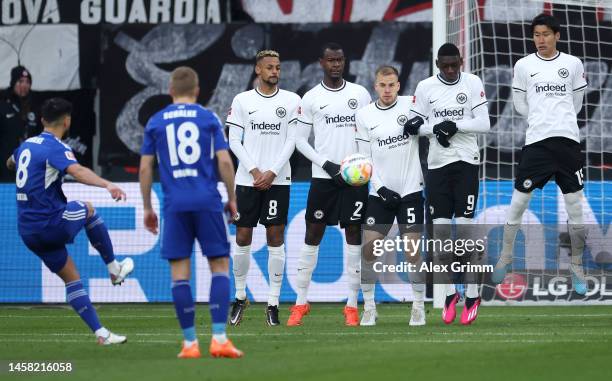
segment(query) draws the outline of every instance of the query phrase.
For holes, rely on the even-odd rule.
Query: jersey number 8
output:
[[[20,188],[24,187],[27,181],[28,177],[28,172],[27,168],[31,160],[31,151],[28,149],[24,149],[18,159],[18,167],[16,177],[16,187]]]
[[[179,166],[179,160],[188,165],[196,163],[199,159],[201,154],[201,149],[198,142],[199,136],[199,130],[196,124],[189,122],[183,122],[178,128],[175,135],[174,124],[166,125],[166,133],[170,160],[171,166]],[[178,146],[177,148],[176,141],[178,138]]]

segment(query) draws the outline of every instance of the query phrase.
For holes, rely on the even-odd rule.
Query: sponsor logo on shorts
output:
[[[358,106],[358,102],[357,100],[352,98],[348,100],[348,106],[352,109],[356,109]]]
[[[369,216],[371,217],[368,217],[366,221],[367,225],[371,226],[375,224],[375,218],[373,216]]]
[[[276,115],[280,118],[284,118],[286,116],[286,112],[285,108],[281,107],[278,107],[276,110]]]
[[[558,75],[562,78],[567,78],[569,75],[569,70],[565,68],[562,68],[558,70]]]
[[[314,217],[319,220],[323,218],[324,214],[325,213],[321,210],[316,210],[314,213]]]
[[[467,100],[467,95],[464,93],[459,93],[458,95],[457,93],[456,99],[459,104],[464,104]]]
[[[523,183],[523,187],[526,189],[528,189],[532,187],[533,183],[531,179],[525,179]]]

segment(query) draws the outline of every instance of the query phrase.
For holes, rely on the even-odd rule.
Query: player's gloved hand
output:
[[[323,165],[322,167],[330,177],[331,177],[337,187],[347,187],[348,185],[343,179],[340,173],[340,165],[334,163],[330,161],[326,161]]]
[[[444,147],[447,148],[450,146],[449,140],[457,133],[458,129],[455,122],[446,120],[439,123],[434,126],[433,131],[434,134],[439,143]]]
[[[383,186],[383,187],[379,188],[377,192],[382,200],[385,208],[392,210],[396,209],[399,205],[401,201],[401,197],[398,193],[391,190]]]
[[[407,121],[404,125],[404,129],[403,131],[404,135],[406,135],[413,136],[418,135],[419,129],[424,123],[424,122],[423,118],[419,116],[415,116]]]

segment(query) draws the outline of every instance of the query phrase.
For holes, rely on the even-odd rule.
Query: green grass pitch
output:
[[[302,327],[266,327],[264,317],[264,305],[250,305],[241,327],[228,329],[230,337],[245,354],[243,360],[209,359],[207,351],[210,322],[206,304],[197,306],[197,325],[201,346],[206,355],[200,360],[179,360],[175,357],[180,348],[180,331],[171,305],[99,305],[98,310],[102,323],[115,332],[129,336],[127,345],[100,347],[72,309],[62,307],[0,306],[0,360],[4,368],[0,374],[2,380],[18,379],[133,380],[249,380],[438,380],[546,380],[609,379],[612,372],[612,306],[534,307],[481,307],[478,319],[472,326],[464,327],[457,322],[445,327],[440,318],[440,311],[427,306],[427,327],[408,327],[410,304],[384,304],[378,306],[379,318],[377,327],[343,327],[342,306],[338,304],[314,304]],[[6,370],[7,361],[71,361],[75,369],[69,374],[9,374]],[[288,305],[282,305],[281,318],[284,322],[288,316]]]

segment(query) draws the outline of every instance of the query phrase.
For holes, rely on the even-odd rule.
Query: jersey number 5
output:
[[[170,162],[171,166],[179,166],[179,160],[185,164],[194,164],[199,160],[201,153],[201,149],[198,142],[199,136],[199,130],[196,124],[189,122],[183,122],[178,128],[175,133],[174,124],[166,125],[166,133]],[[178,148],[176,142],[177,138],[178,140]]]

